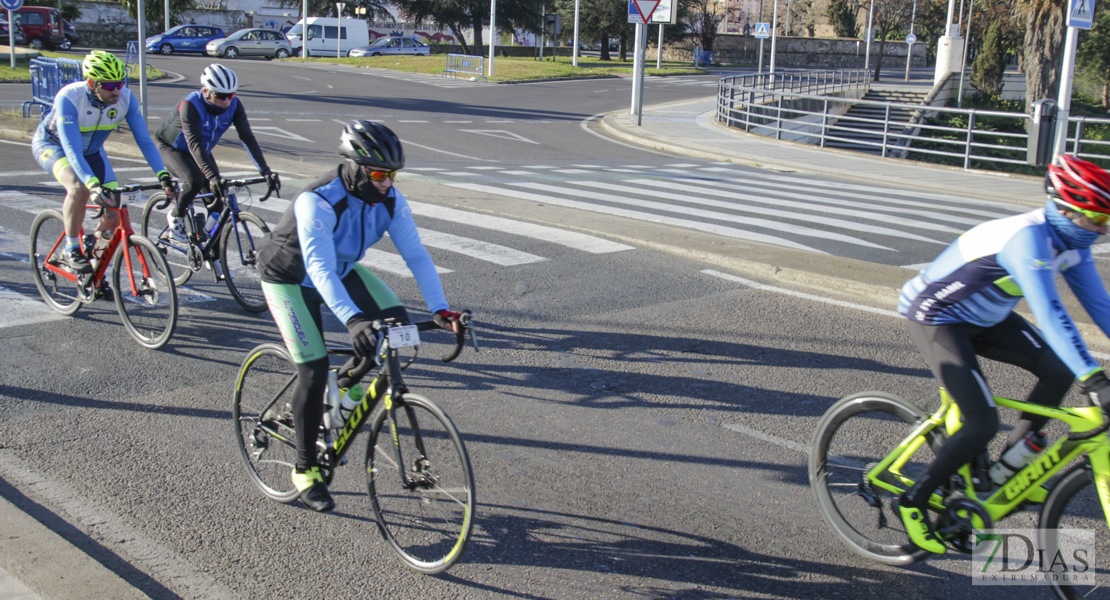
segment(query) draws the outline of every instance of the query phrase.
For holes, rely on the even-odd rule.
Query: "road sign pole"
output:
[[[772,24],[771,25],[771,45],[770,56],[769,73],[773,76],[775,72],[775,59],[776,51],[777,29],[777,9],[778,1],[776,0],[774,3]]]
[[[637,24],[635,31],[633,77],[633,85],[631,101],[630,114],[636,115],[638,106],[640,90],[642,89],[639,84],[642,73],[639,68],[639,51],[641,31],[640,24]]]
[[[1067,30],[1062,68],[1062,75],[1059,92],[1056,121],[1056,139],[1054,147],[1054,157],[1067,152],[1068,119],[1070,114],[1070,103],[1073,85],[1073,79],[1077,48],[1078,28],[1068,26]]]
[[[7,18],[9,25],[8,29],[9,33],[9,38],[10,66],[13,70],[15,67],[14,38],[14,22],[12,12],[9,8],[7,12]]]
[[[760,37],[759,43],[758,66],[757,74],[762,74],[763,60],[763,46],[764,40]]]

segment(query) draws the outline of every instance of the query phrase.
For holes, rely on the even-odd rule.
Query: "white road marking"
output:
[[[503,266],[511,266],[545,261],[549,259],[496,244],[462,237],[440,232],[418,228],[419,235],[425,245],[469,256],[487,262]]]
[[[406,278],[414,277],[400,255],[370,248],[359,262],[369,268],[373,271],[378,270],[388,272]],[[454,271],[437,266],[436,271],[441,275],[453,272]]]
[[[479,214],[425,203],[409,201],[414,214],[432,218],[443,219],[448,221],[541,240],[594,254],[608,253],[634,249],[633,247],[586,234],[488,215]]]
[[[448,186],[518,199],[526,199],[553,205],[667,225],[716,234],[728,237],[792,248],[823,254],[827,253],[811,247],[778,237],[705,223],[606,206],[602,206],[551,196],[478,184],[462,183],[447,183]]]
[[[42,323],[66,318],[50,308],[40,299],[34,299],[4,287],[0,286],[0,306],[3,306],[3,316],[0,320],[0,328],[5,328]]]
[[[539,145],[539,142],[534,141],[516,133],[505,130],[489,130],[467,129],[460,129],[459,131],[474,133],[512,141],[518,141],[532,144]]]
[[[869,242],[855,237],[781,221],[718,212],[664,203],[629,198],[625,195],[604,194],[538,183],[511,183],[512,186],[564,194],[665,212],[670,212],[768,229],[801,236],[824,239],[884,250],[895,251],[894,249]],[[609,186],[599,182],[571,182],[577,185],[588,185]],[[622,186],[613,186],[619,188],[628,189],[633,194],[636,190]]]
[[[735,282],[754,289],[792,296],[804,299],[881,315],[898,318],[904,318],[895,311],[833,299],[788,289],[763,284],[744,278],[710,269],[705,269],[700,272],[729,281]]]

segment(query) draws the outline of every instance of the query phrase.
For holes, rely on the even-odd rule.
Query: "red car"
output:
[[[15,22],[22,27],[28,45],[37,50],[45,48],[56,48],[68,45],[64,32],[62,17],[60,11],[54,8],[37,6],[24,6],[13,12]]]

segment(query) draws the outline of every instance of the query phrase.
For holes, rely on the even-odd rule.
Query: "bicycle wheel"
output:
[[[220,258],[225,282],[233,296],[249,312],[260,312],[266,310],[267,304],[262,292],[260,276],[256,269],[256,248],[269,229],[262,219],[250,213],[241,210],[238,214],[238,224],[234,226],[231,220],[224,226],[220,242]]]
[[[910,543],[898,512],[892,504],[893,494],[869,483],[865,476],[868,471],[895,449],[924,415],[915,405],[899,397],[881,392],[861,392],[841,399],[827,411],[819,424],[811,445],[809,468],[810,483],[822,514],[834,531],[852,550],[872,560],[889,565],[907,565],[923,558],[929,553]],[[941,434],[935,430],[929,434],[929,443],[923,445],[900,471],[910,479],[917,479],[934,459],[933,449],[939,447]]]
[[[232,415],[235,426],[235,440],[250,479],[266,496],[276,501],[288,503],[297,498],[298,493],[290,478],[296,462],[295,435],[292,408],[292,403],[297,377],[294,363],[285,348],[276,344],[263,344],[251,350],[241,366],[233,395]]]
[[[449,568],[460,556],[470,536],[475,502],[473,473],[468,455],[456,428],[443,411],[429,400],[415,394],[407,394],[392,401],[395,410],[389,411],[382,405],[375,412],[366,457],[368,489],[375,518],[383,537],[406,564],[422,573],[437,574]],[[408,482],[402,481],[402,471]]]
[[[67,278],[47,268],[47,262],[57,265],[52,252],[56,249],[57,254],[63,250],[64,222],[61,213],[55,210],[47,210],[37,215],[32,226],[30,236],[30,262],[36,285],[45,303],[53,310],[64,315],[72,315],[82,306],[79,297],[79,287],[76,281]]]
[[[1069,600],[1095,597],[1093,591],[1110,579],[1110,531],[1089,464],[1085,462],[1069,470],[1053,488],[1042,508],[1038,531],[1039,545],[1050,572],[1053,588],[1059,598]],[[1087,560],[1077,561],[1076,550],[1082,553],[1078,558],[1089,556],[1087,551],[1093,550],[1094,564]],[[1063,530],[1089,530],[1078,533]]]
[[[154,243],[158,250],[162,253],[171,272],[176,286],[182,286],[190,279],[194,271],[194,261],[192,257],[196,251],[191,244],[183,244],[174,240],[170,234],[163,213],[169,210],[169,202],[164,192],[158,192],[151,195],[143,209],[140,233]]]
[[[127,330],[135,340],[146,348],[159,349],[167,343],[175,330],[177,318],[177,295],[170,271],[162,254],[149,239],[137,234],[133,234],[128,238],[129,244],[119,244],[113,267],[113,282],[116,307]]]

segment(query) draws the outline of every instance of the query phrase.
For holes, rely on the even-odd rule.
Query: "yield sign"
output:
[[[660,0],[632,0],[644,23],[646,24],[650,22],[652,14],[660,3]]]

